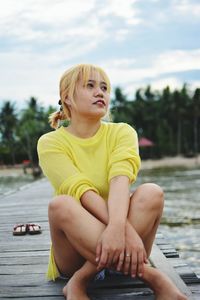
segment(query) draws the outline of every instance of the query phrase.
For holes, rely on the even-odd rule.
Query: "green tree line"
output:
[[[131,100],[126,96],[120,87],[115,88],[111,103],[111,113],[113,122],[126,122],[135,128],[139,137],[145,137],[153,141],[154,145],[149,153],[149,149],[141,149],[141,153],[143,157],[149,155],[156,158],[164,156],[184,155],[189,156],[198,154],[200,149],[200,87],[191,92],[185,84],[180,90],[171,91],[168,86],[161,91],[152,91],[151,86],[138,89]],[[31,97],[27,102],[25,107],[18,112],[13,101],[4,101],[0,110],[0,164],[12,164],[21,163],[25,160],[29,160],[33,168],[38,165],[38,160],[36,147],[38,138],[43,134],[51,130],[48,121],[49,114],[57,109],[51,106],[44,107],[39,104],[36,98]]]
[[[0,164],[12,164],[12,165],[21,163],[24,161],[29,161],[32,168],[37,168],[38,164],[37,149],[37,142],[39,137],[46,132],[50,131],[51,129],[48,122],[48,117],[51,112],[56,110],[52,107],[44,108],[43,106],[39,105],[37,99],[32,96],[27,102],[25,108],[18,111],[17,110],[14,103],[10,101],[4,101],[0,111]]]
[[[153,141],[154,145],[151,150],[151,156],[156,157],[181,155],[190,156],[196,156],[200,150],[200,88],[196,88],[193,92],[190,91],[185,83],[182,88],[171,91],[169,87],[164,88],[162,91],[152,91],[151,86],[147,86],[146,88],[137,90],[135,96],[132,100],[128,100],[127,97],[120,88],[116,88],[114,97],[112,101],[112,111],[113,121],[116,122],[125,121],[134,127],[138,133],[139,137],[145,137]],[[142,154],[145,154],[145,149],[141,149]]]

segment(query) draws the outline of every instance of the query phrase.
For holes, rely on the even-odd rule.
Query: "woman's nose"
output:
[[[95,90],[95,96],[98,97],[96,96],[100,97],[103,97],[103,93],[100,87],[97,87]]]

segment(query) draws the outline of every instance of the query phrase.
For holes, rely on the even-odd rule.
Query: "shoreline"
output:
[[[142,170],[160,168],[166,167],[167,168],[177,167],[190,168],[195,168],[200,167],[200,155],[196,156],[198,157],[187,158],[182,156],[169,157],[165,157],[160,159],[152,159],[142,160],[141,169]]]
[[[8,166],[4,165],[5,166],[0,166],[0,177],[14,177],[30,175],[31,169],[28,168],[27,170],[27,174],[24,173],[24,170],[23,165]]]
[[[171,157],[167,157],[159,159],[152,159],[142,160],[141,166],[141,170],[148,170],[158,168],[184,167],[185,168],[195,168],[200,167],[200,154],[196,157],[190,158],[186,158],[181,156]],[[26,174],[24,174],[23,165],[18,165],[14,166],[0,166],[0,177],[9,177],[26,176]],[[29,174],[29,170],[27,170],[28,175]]]

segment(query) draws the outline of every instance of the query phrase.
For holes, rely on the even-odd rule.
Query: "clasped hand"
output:
[[[98,271],[104,268],[113,268],[117,270],[117,271],[121,271],[125,274],[129,274],[133,277],[138,276],[142,277],[144,270],[144,264],[147,260],[146,252],[142,240],[132,226],[128,222],[125,227],[109,225],[106,228],[99,239],[96,250],[96,255],[97,269]]]

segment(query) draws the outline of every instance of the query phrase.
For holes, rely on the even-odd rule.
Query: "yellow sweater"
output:
[[[38,148],[39,162],[43,172],[48,178],[55,190],[56,195],[66,194],[72,196],[79,202],[81,197],[87,190],[93,190],[107,200],[109,189],[109,181],[114,177],[118,175],[125,175],[129,177],[130,183],[135,182],[140,165],[140,159],[139,155],[137,134],[133,128],[127,124],[123,123],[106,123],[102,122],[101,126],[97,132],[93,137],[84,139],[75,136],[71,134],[63,127],[43,135],[38,142]],[[48,278],[53,280],[60,275],[56,267],[52,251],[51,252],[48,273]]]

